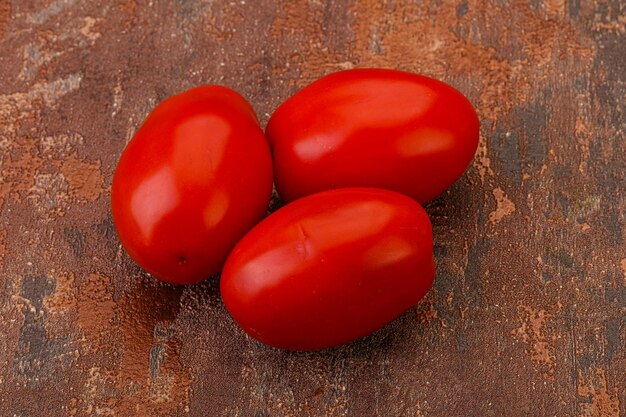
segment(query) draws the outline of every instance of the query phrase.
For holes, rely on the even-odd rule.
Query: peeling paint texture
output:
[[[411,0],[234,0],[101,0],[0,0],[0,385],[0,416],[239,416],[244,417],[493,416],[626,417],[626,151],[624,99],[626,95],[626,10],[620,1],[532,0],[507,2]],[[216,280],[185,288],[157,283],[139,269],[121,249],[109,212],[110,183],[120,153],[150,110],[166,97],[203,83],[220,83],[235,89],[251,101],[264,125],[279,103],[314,79],[337,70],[373,66],[413,71],[442,79],[459,89],[475,104],[481,119],[481,142],[473,165],[451,189],[426,207],[434,224],[437,275],[434,288],[421,303],[372,336],[334,350],[296,354],[270,349],[248,338],[230,319],[220,299]]]

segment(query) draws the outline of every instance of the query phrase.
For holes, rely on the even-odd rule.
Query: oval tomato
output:
[[[431,226],[427,215],[419,204],[404,195],[382,189],[348,188],[318,193],[288,204],[262,221],[239,242],[227,260],[221,278],[221,292],[225,305],[237,323],[251,336],[271,346],[295,350],[313,350],[342,344],[366,335],[388,323],[421,299],[432,285],[435,270]]]
[[[152,111],[125,149],[118,164],[113,180],[111,202],[114,223],[123,246],[129,254],[139,265],[159,279],[176,284],[185,284],[198,282],[219,271],[231,249],[242,236],[264,216],[271,196],[272,184],[271,154],[253,109],[239,94],[225,87],[209,85],[193,89],[165,100]]]
[[[394,70],[374,69],[354,69],[335,73],[322,78],[301,90],[281,105],[270,118],[266,131],[266,135],[273,149],[275,183],[282,198],[287,202],[326,189],[356,186],[378,187],[401,192],[423,203],[439,195],[463,174],[476,151],[479,137],[479,122],[475,111],[470,102],[459,92],[445,83],[423,76]]]

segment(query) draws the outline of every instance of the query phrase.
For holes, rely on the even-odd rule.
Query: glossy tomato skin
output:
[[[275,182],[280,196],[287,202],[320,191],[334,188],[360,186],[384,188],[402,193],[424,203],[440,194],[463,174],[477,149],[479,137],[479,122],[474,107],[459,91],[440,81],[416,74],[392,70],[376,69],[355,69],[330,74],[307,86],[279,106],[269,120],[266,133],[273,150]]]
[[[159,279],[176,284],[189,284],[198,282],[219,272],[229,252],[240,238],[264,216],[271,196],[272,184],[272,171],[270,151],[253,109],[239,94],[225,87],[208,85],[193,89],[167,99],[154,109],[126,147],[117,166],[113,180],[111,202],[114,223],[122,244],[131,257],[142,267]]]
[[[221,278],[221,292],[225,305],[237,323],[251,336],[271,346],[293,350],[314,350],[340,345],[367,335],[391,321],[420,300],[431,287],[435,273],[431,226],[427,215],[420,205],[405,195],[385,190],[365,188],[345,188],[318,193],[288,204],[262,221],[239,242],[227,260]]]

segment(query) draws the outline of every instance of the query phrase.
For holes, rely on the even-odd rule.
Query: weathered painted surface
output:
[[[626,18],[623,1],[536,0],[515,2],[375,0],[320,1],[220,0],[0,1],[0,416],[355,416],[569,416],[616,417],[626,415],[626,155],[624,104],[626,93]],[[476,104],[482,121],[481,145],[473,166],[449,192],[428,206],[436,230],[437,284],[424,302],[376,334],[359,342],[329,351],[302,354],[271,350],[247,338],[226,314],[215,281],[184,289],[157,284],[140,271],[120,248],[109,215],[109,191],[115,164],[124,146],[150,109],[165,97],[202,83],[221,83],[236,89],[252,101],[264,124],[280,101],[319,76],[340,69],[367,66],[398,68],[438,77],[456,86]]]

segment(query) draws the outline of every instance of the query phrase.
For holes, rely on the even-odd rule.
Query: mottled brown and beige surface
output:
[[[624,109],[626,93],[626,4],[620,1],[540,0],[514,2],[440,1],[104,0],[0,0],[0,416],[356,416],[534,416],[615,417],[626,416],[626,149]],[[473,165],[452,189],[427,207],[434,224],[438,265],[436,284],[426,300],[375,335],[336,350],[302,354],[273,350],[251,340],[236,327],[221,303],[216,281],[185,288],[158,284],[145,275],[121,249],[109,215],[109,191],[115,164],[126,143],[150,109],[163,98],[201,83],[221,83],[236,89],[253,102],[263,123],[282,100],[317,77],[337,69],[378,66],[419,72],[445,80],[463,91],[476,105],[482,121],[480,148]]]

